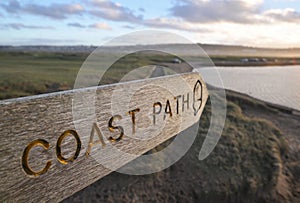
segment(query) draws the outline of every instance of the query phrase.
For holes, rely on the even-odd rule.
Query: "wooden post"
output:
[[[197,72],[179,75],[169,76],[104,86],[54,93],[15,99],[0,101],[0,110],[1,114],[0,123],[0,201],[28,201],[32,202],[51,201],[60,201],[89,185],[113,171],[104,166],[111,165],[115,170],[187,128],[199,120],[208,96],[205,84]],[[114,147],[133,156],[122,156],[112,153],[109,149]],[[89,107],[84,105],[84,101],[93,101],[92,112]],[[81,94],[82,106],[78,99]],[[95,157],[100,156],[100,161]]]

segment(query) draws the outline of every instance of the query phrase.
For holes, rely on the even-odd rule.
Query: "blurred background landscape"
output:
[[[58,91],[72,89],[78,72],[81,66],[86,59],[97,47],[93,46],[0,46],[0,56],[1,62],[0,66],[1,76],[0,84],[1,86],[0,98],[4,99]],[[217,67],[227,67],[227,71],[234,67],[240,67],[247,66],[247,74],[250,74],[251,68],[263,66],[267,72],[272,72],[279,69],[278,67],[285,67],[278,75],[282,76],[285,71],[290,69],[286,67],[296,67],[300,64],[300,48],[280,49],[268,48],[259,48],[240,46],[233,46],[198,44],[208,55]],[[118,63],[119,69],[125,73],[135,60],[140,60],[138,66],[148,65],[176,66],[178,62],[172,61],[177,57],[165,56],[159,56],[156,54],[148,54],[143,57],[139,56],[135,56],[125,59],[124,64]],[[142,45],[136,46],[140,49],[151,50],[157,50],[162,47],[167,47],[174,50],[181,50],[182,55],[194,55],[191,51],[184,49],[185,45],[167,44],[169,45]],[[105,51],[103,57],[115,54],[125,54],[126,46],[121,47],[105,47]],[[201,58],[195,60],[195,67],[202,68],[211,64],[210,63],[204,64]],[[111,79],[105,83],[119,82],[112,78]],[[231,77],[222,77],[223,81]],[[298,87],[298,83],[290,86]],[[295,75],[292,69],[291,75]],[[262,79],[261,82],[269,82]],[[263,70],[257,68],[258,72]],[[299,74],[296,69],[296,75]],[[247,80],[253,80],[252,77]],[[234,69],[236,73],[238,69]],[[185,66],[181,63],[180,66]],[[298,76],[295,81],[298,80]],[[265,90],[266,92],[271,90]]]

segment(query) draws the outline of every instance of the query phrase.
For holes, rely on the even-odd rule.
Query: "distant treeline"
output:
[[[230,45],[225,45],[203,44],[198,44],[208,55],[213,56],[225,55],[226,56],[238,56],[261,57],[300,57],[300,48],[262,48],[242,46]],[[64,46],[37,45],[39,46],[0,46],[0,52],[7,51],[22,51],[26,52],[30,51],[35,52],[64,52],[77,53],[79,52],[90,53],[95,50],[99,46],[92,45],[88,46],[84,45]],[[193,46],[195,45],[181,44],[159,44],[157,45],[135,45],[141,49],[150,50],[148,49],[157,50],[162,47],[166,48],[166,47],[170,50],[179,50],[185,53],[189,53],[189,46]],[[104,47],[108,52],[113,51],[119,51],[126,50],[126,46],[112,46],[110,47]]]

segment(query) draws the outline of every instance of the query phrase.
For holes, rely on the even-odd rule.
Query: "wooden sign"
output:
[[[0,201],[24,202],[59,201],[73,194],[153,148],[192,125],[199,120],[208,96],[206,86],[198,73],[189,73],[187,74],[177,75],[116,84],[41,95],[29,97],[0,101],[0,110],[1,114],[0,123]]]

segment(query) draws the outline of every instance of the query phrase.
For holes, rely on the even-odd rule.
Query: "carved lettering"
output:
[[[93,123],[89,141],[87,150],[85,154],[87,156],[89,156],[91,151],[91,148],[96,145],[99,144],[100,144],[104,147],[105,146],[105,142],[104,141],[103,136],[97,124],[95,123]],[[94,140],[95,131],[95,129],[98,137],[98,139],[95,143]]]
[[[81,148],[81,142],[79,137],[76,131],[72,130],[66,130],[59,138],[56,145],[56,153],[58,161],[63,164],[68,164],[69,162],[73,162],[78,156],[80,152]],[[76,150],[73,156],[66,158],[62,155],[61,148],[62,141],[63,141],[66,136],[73,136],[76,140],[77,145],[76,146]]]
[[[23,153],[22,160],[22,164],[23,170],[24,170],[26,174],[36,177],[47,172],[51,165],[51,161],[49,161],[47,162],[45,167],[41,170],[37,172],[32,170],[28,163],[28,159],[30,150],[34,147],[37,146],[41,146],[46,150],[48,150],[50,146],[50,144],[46,141],[42,139],[38,139],[30,143],[25,149]]]
[[[179,95],[173,98],[176,100],[176,111],[178,115],[179,113],[179,100],[181,97],[181,95]]]
[[[169,114],[171,118],[172,116],[172,112],[169,100],[167,100],[166,103],[165,111],[164,118],[165,119],[167,114]]]
[[[162,109],[162,104],[159,102],[157,102],[153,104],[153,123],[155,126],[156,119],[156,115],[160,114],[160,113]],[[159,108],[159,109],[157,112],[156,109],[157,105]]]
[[[193,91],[193,105],[194,115],[196,116],[200,109],[202,104],[202,85],[200,81],[199,80],[195,83]]]
[[[113,142],[118,141],[120,141],[124,135],[124,131],[123,127],[119,126],[114,126],[113,124],[114,120],[119,120],[123,118],[119,115],[114,115],[116,116],[111,117],[108,123],[108,127],[110,131],[111,132],[115,132],[115,130],[118,130],[119,131],[119,135],[115,136],[111,136],[110,135],[109,140]]]
[[[140,109],[138,108],[133,110],[132,110],[127,113],[130,115],[131,115],[132,125],[132,133],[135,134],[135,130],[136,118],[135,120],[136,116],[135,118],[135,113],[140,111]]]
[[[185,107],[185,103],[187,105],[187,109],[189,109],[189,93],[187,93],[187,98],[185,101],[185,95],[182,95],[182,112],[184,112]]]
[[[165,101],[155,102],[152,106],[153,114],[152,114],[154,127],[160,118],[164,120],[168,119],[172,119],[172,117],[175,113],[175,105],[176,107],[176,114],[181,116],[184,113],[190,113],[195,115],[200,111],[202,104],[203,91],[203,87],[199,79],[194,85],[193,91],[189,92],[186,92],[183,94],[171,97],[172,100],[166,99]],[[62,164],[67,164],[77,159],[80,153],[81,148],[82,144],[79,136],[75,130],[67,130],[58,137],[56,145],[56,157],[58,161]],[[24,172],[28,175],[32,177],[36,177],[45,173],[48,171],[52,163],[51,160],[47,161],[44,166],[40,171],[34,171],[30,166],[28,162],[29,155],[31,150],[35,147],[39,146],[43,147],[44,151],[50,150],[50,144],[46,140],[40,139],[31,142],[25,149],[23,153],[21,161]],[[103,135],[97,123],[93,123],[85,155],[87,158],[91,153],[92,147],[99,144],[102,148],[106,146],[104,133]],[[111,142],[119,141],[123,138],[125,133],[123,127],[116,123],[122,119],[122,115],[113,115],[108,121],[108,128],[110,132],[115,133],[107,139]],[[76,150],[74,154],[70,157],[64,157],[62,153],[62,141],[68,136],[73,136],[76,141]],[[137,126],[136,127],[137,119],[136,114],[142,110],[139,108],[135,108],[135,109],[123,112],[125,115],[129,115],[131,119],[132,134],[135,134]],[[130,123],[127,124],[126,127],[130,127]],[[98,138],[94,138],[96,133],[97,135]],[[190,110],[190,104],[193,107]],[[192,94],[192,98],[190,98],[190,94]],[[162,113],[163,109],[165,111]]]

